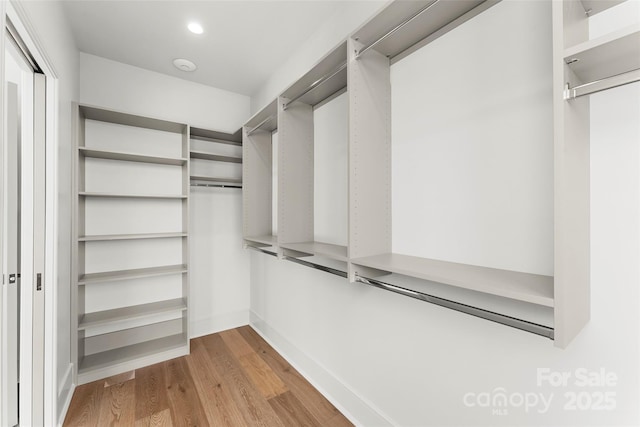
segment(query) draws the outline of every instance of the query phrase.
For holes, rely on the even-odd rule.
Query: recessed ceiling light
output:
[[[180,70],[186,72],[192,72],[196,70],[197,68],[196,64],[195,64],[191,61],[182,58],[178,58],[173,61],[174,66]]]
[[[199,23],[195,22],[191,22],[188,24],[188,28],[192,33],[197,34],[202,34],[203,32],[203,28]]]

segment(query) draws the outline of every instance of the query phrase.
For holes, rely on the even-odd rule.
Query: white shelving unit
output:
[[[566,347],[588,322],[590,314],[589,179],[589,110],[587,94],[640,80],[640,28],[635,25],[592,40],[588,39],[588,17],[615,6],[622,1],[568,0],[553,2],[553,51],[554,167],[554,274],[550,276],[403,255],[392,252],[391,119],[390,65],[460,26],[499,2],[492,0],[435,1],[393,2],[353,33],[244,126],[244,202],[244,240],[248,246],[275,246],[279,257],[289,259],[315,255],[348,264],[348,281],[365,283],[499,322],[552,338],[558,347]],[[313,108],[348,86],[349,110],[349,235],[347,248],[313,241]],[[423,295],[379,280],[392,273],[528,304],[544,312],[553,311],[553,326],[538,325],[510,316],[479,311],[474,307]],[[271,234],[272,206],[270,132],[279,128],[278,186],[278,236]],[[335,269],[314,265],[318,269],[341,275]]]
[[[242,135],[240,130],[232,134],[191,127],[191,144],[190,157],[192,161],[191,183],[196,186],[225,187],[241,188],[242,184],[241,171],[242,155]]]
[[[273,170],[274,166],[273,133],[279,129],[279,115],[278,100],[274,100],[243,125],[243,237],[246,246],[272,246],[277,247],[278,241],[273,229],[274,210],[273,201]],[[278,173],[278,181],[282,174]]]
[[[75,336],[73,351],[77,364],[78,385],[84,383],[189,353],[188,309],[189,281],[188,277],[189,141],[189,126],[86,106],[75,106],[78,119],[77,160],[74,172],[76,189],[73,271],[75,282],[73,297]],[[174,223],[160,226],[153,221],[156,231],[132,230],[146,218],[163,218],[165,209]],[[127,215],[106,216],[94,204],[106,199],[111,206],[127,203]],[[165,292],[146,294],[140,284],[141,280],[162,281]],[[136,246],[153,239],[159,253],[136,255]],[[134,168],[148,168],[154,178],[147,179]],[[142,294],[145,303],[130,303],[130,296]],[[176,264],[161,264],[166,257],[180,262]],[[110,289],[108,298],[103,297],[103,286]],[[131,152],[120,149],[125,145],[132,147]],[[133,175],[136,182],[126,181]],[[124,261],[117,256],[126,253]],[[122,232],[104,231],[115,229]]]

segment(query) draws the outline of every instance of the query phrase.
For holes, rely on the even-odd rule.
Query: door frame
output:
[[[56,347],[57,337],[57,276],[58,252],[56,246],[58,239],[58,225],[57,221],[58,203],[58,138],[59,132],[58,90],[59,80],[56,72],[22,6],[20,2],[0,1],[0,23],[2,27],[0,35],[0,79],[4,82],[4,57],[6,38],[7,17],[11,22],[32,56],[45,75],[46,92],[45,107],[46,114],[45,135],[45,222],[44,307],[44,336],[43,351],[46,356],[44,360],[43,397],[43,407],[40,412],[45,425],[58,425],[58,377],[70,375],[70,372],[57,372],[57,351]],[[20,425],[32,425],[33,412],[20,413]],[[0,85],[0,114],[4,115],[4,85]],[[30,311],[24,315],[33,317],[32,306],[21,307]],[[20,386],[27,386],[30,393],[31,383]],[[20,394],[30,396],[29,392]],[[0,131],[5,132],[0,124]]]

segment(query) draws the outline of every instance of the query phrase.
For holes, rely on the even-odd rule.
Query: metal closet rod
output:
[[[195,187],[200,187],[221,188],[231,188],[242,189],[242,186],[225,184],[205,184],[191,183],[190,186]]]
[[[574,99],[583,96],[588,95],[620,86],[640,81],[640,69],[636,69],[631,71],[581,85],[571,88],[567,87],[565,95],[566,100]]]
[[[284,256],[284,259],[298,264],[316,269],[322,271],[345,278],[347,278],[347,273],[333,268],[314,263],[297,258],[294,257]]]
[[[413,15],[406,19],[395,27],[373,42],[367,46],[358,51],[355,55],[355,59],[359,59],[359,57],[392,35],[403,27],[428,10],[433,6],[440,2],[442,0],[433,0],[432,2],[426,5],[418,11]]]
[[[317,88],[323,84],[328,81],[342,71],[348,66],[346,61],[340,65],[337,69],[323,76],[319,79],[314,82],[306,89],[301,93],[293,98],[289,100],[284,104],[283,109],[286,110],[288,106],[310,92]]]
[[[272,114],[262,121],[257,125],[248,131],[247,130],[247,135],[251,135],[253,133],[265,124],[271,120],[276,117],[276,114]]]
[[[554,340],[554,329],[550,327],[527,321],[502,314],[435,296],[412,290],[384,282],[374,279],[366,278],[356,275],[356,281],[362,283],[423,301],[480,318],[498,323],[548,338]]]

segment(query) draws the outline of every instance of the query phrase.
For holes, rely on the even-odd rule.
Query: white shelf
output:
[[[187,129],[188,125],[158,119],[134,115],[127,113],[99,108],[93,106],[81,105],[78,106],[80,118],[105,122],[129,126],[176,133],[184,133]]]
[[[187,160],[186,158],[177,158],[153,156],[133,153],[128,153],[112,151],[83,147],[79,147],[79,153],[85,157],[134,162],[158,164],[181,166],[185,164]]]
[[[132,194],[110,193],[81,192],[78,192],[79,196],[84,197],[91,197],[114,198],[131,198],[154,199],[185,199],[188,197],[185,195],[170,195],[154,194],[156,195],[148,194]]]
[[[204,152],[191,150],[190,155],[191,159],[198,159],[214,161],[236,163],[242,163],[242,157],[237,157],[220,155]]]
[[[590,40],[575,46],[565,49],[564,57],[565,61],[583,83],[588,83],[634,70],[640,69],[640,24],[636,24],[611,33],[595,39]]]
[[[259,129],[265,131],[272,132],[278,128],[277,105],[277,100],[274,100],[253,116],[245,123],[244,127],[248,130],[250,130],[262,123],[264,124]]]
[[[147,239],[169,238],[182,237],[186,237],[188,233],[180,232],[171,232],[169,233],[154,233],[132,234],[124,234],[102,235],[94,235],[80,236],[78,239],[79,242],[96,241],[130,240]]]
[[[245,240],[262,244],[266,244],[271,246],[275,246],[277,243],[277,237],[272,235],[265,235],[263,236],[252,236],[244,237]]]
[[[237,130],[235,133],[231,134],[223,132],[214,131],[200,128],[190,127],[190,138],[214,143],[218,143],[241,146],[242,144],[242,129]]]
[[[309,71],[283,92],[282,97],[287,99],[291,99],[299,95],[323,78],[328,77],[335,73],[347,60],[347,42],[345,41],[324,57]],[[347,70],[346,67],[323,83],[302,96],[297,100],[306,104],[314,106],[340,92],[347,87]]]
[[[347,261],[347,247],[337,245],[318,242],[300,242],[296,243],[280,244],[281,248],[288,249],[310,254],[329,258],[340,261]]]
[[[351,260],[354,264],[427,280],[494,295],[550,307],[554,307],[554,277],[476,266],[422,258],[392,253],[378,255],[360,258]]]
[[[187,308],[185,301],[181,298],[125,307],[97,312],[87,313],[80,319],[78,326],[78,330],[85,330],[92,327],[108,325],[130,320],[142,318],[158,314],[181,311],[185,311]]]
[[[201,181],[205,181],[221,183],[227,183],[242,184],[242,179],[232,178],[211,177],[205,176],[190,176],[191,180]]]
[[[106,272],[92,273],[81,275],[78,280],[78,285],[87,285],[95,283],[100,283],[118,281],[122,280],[143,278],[186,273],[187,269],[187,265],[171,265],[169,266],[155,267],[136,269],[122,270]]]
[[[86,356],[80,360],[79,374],[85,374],[90,371],[115,365],[136,359],[150,356],[159,353],[184,347],[188,352],[188,340],[185,334],[178,334],[165,337],[110,350]]]

